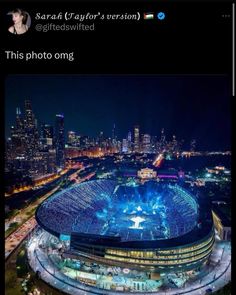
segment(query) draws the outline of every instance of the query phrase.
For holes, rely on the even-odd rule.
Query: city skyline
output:
[[[81,135],[87,135],[91,137],[97,137],[102,130],[106,137],[112,137],[114,123],[116,130],[116,134],[119,139],[127,138],[128,132],[132,132],[135,125],[140,126],[140,133],[160,137],[163,127],[169,140],[175,134],[178,140],[184,139],[187,145],[191,140],[196,139],[202,149],[230,149],[230,90],[227,77],[221,76],[168,77],[148,76],[66,76],[16,75],[9,76],[6,82],[5,111],[6,128],[5,128],[6,136],[9,136],[10,126],[15,124],[16,108],[23,110],[24,100],[27,99],[31,100],[33,109],[39,125],[44,123],[53,125],[56,114],[65,114],[65,128],[66,134],[71,130]]]

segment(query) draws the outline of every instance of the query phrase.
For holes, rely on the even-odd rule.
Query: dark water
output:
[[[187,172],[188,171],[195,171],[196,169],[200,170],[205,168],[208,167],[208,168],[218,166],[224,166],[229,169],[231,168],[231,156],[215,155],[213,156],[199,156],[187,158],[181,158],[174,160],[165,160],[163,164],[162,169],[171,168],[182,169]]]

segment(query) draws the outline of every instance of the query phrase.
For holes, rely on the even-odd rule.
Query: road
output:
[[[29,219],[15,231],[9,236],[5,239],[5,259],[7,259],[11,254],[22,242],[35,227],[37,224],[35,217],[32,217]]]
[[[27,212],[29,212],[34,209],[36,209],[38,205],[48,198],[53,194],[59,189],[60,189],[60,185],[58,185],[50,191],[36,200],[36,201],[31,204],[26,208],[21,210],[21,212],[8,221],[7,219],[7,223],[9,224],[17,219],[24,223],[20,226],[11,234],[5,239],[5,259],[7,259],[11,254],[23,241],[28,235],[35,227],[37,224],[36,220],[35,220],[34,216],[30,218],[27,214]],[[95,174],[92,174],[79,181],[82,182],[88,179],[94,175]]]
[[[15,219],[19,219],[24,223],[20,226],[11,234],[5,239],[5,259],[7,259],[10,255],[22,242],[28,235],[36,225],[37,224],[34,216],[30,218],[26,213],[35,208],[46,199],[56,192],[60,187],[59,185],[52,190],[44,195],[29,206],[24,210],[23,210],[16,216],[10,220],[8,220],[8,223],[14,222]]]
[[[34,212],[39,204],[43,202],[46,199],[57,191],[60,187],[60,185],[58,185],[48,192],[46,194],[42,195],[28,206],[20,211],[20,212],[12,217],[13,218],[7,219],[5,221],[5,228],[7,229],[11,223],[13,223],[17,222],[19,225],[17,228],[22,224],[28,220],[34,213]],[[8,236],[9,235],[5,236],[8,237]]]

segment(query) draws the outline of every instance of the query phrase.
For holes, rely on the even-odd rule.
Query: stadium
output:
[[[214,243],[214,232],[212,216],[208,201],[200,195],[194,195],[179,185],[154,181],[149,181],[142,184],[132,185],[111,180],[92,180],[69,188],[56,194],[42,203],[36,211],[36,219],[44,235],[43,240],[38,244],[42,248],[46,248],[51,261],[62,271],[71,278],[79,281],[86,285],[102,289],[125,291],[137,291],[145,293],[156,291],[165,286],[178,287],[183,286],[187,280],[200,277],[212,251]]]

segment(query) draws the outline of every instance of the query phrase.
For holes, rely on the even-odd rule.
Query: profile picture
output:
[[[12,23],[10,27],[8,29],[9,32],[16,35],[20,35],[26,33],[29,29],[31,25],[31,18],[28,12],[24,11],[23,9],[17,8],[7,13],[12,17]]]

